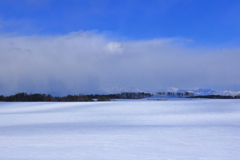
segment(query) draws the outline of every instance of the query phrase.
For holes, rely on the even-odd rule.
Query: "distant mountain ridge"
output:
[[[240,91],[231,91],[227,90],[223,91],[219,91],[211,89],[197,88],[199,89],[186,90],[182,90],[180,89],[176,90],[175,88],[175,92],[191,92],[195,94],[193,95],[216,95],[229,96],[233,96],[240,95]]]
[[[179,93],[187,92],[191,92],[195,94],[193,95],[216,95],[229,96],[233,96],[240,95],[240,91],[229,91],[231,90],[218,91],[213,89],[209,89],[201,88],[186,90],[188,89],[180,89],[172,87],[171,87],[166,90],[156,90],[142,89],[131,87],[124,87],[114,86],[108,87],[110,86],[103,86],[105,87],[101,87],[100,90],[107,94],[111,94],[125,92],[145,92],[153,94],[155,94],[158,92],[172,92],[176,93],[181,92]]]

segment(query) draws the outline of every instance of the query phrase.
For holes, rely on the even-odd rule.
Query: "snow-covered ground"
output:
[[[46,160],[121,160],[170,160],[175,159],[188,160],[235,160],[240,158],[240,100],[234,100],[174,99],[166,101],[146,100],[127,100],[107,102],[99,102],[39,103],[24,103],[18,102],[12,103],[0,102],[0,160],[33,160],[37,159]]]

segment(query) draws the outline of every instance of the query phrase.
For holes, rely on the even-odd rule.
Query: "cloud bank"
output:
[[[197,47],[188,47],[186,40],[176,39],[157,39],[137,41],[117,41],[100,33],[92,32],[78,32],[60,36],[0,36],[0,94],[7,95],[19,92],[36,93],[49,93],[57,95],[78,94],[103,93],[102,87],[121,87],[146,89],[156,91],[165,89],[169,87],[186,88],[184,89],[197,88],[209,88],[221,90],[227,89],[236,90],[240,90],[240,74],[239,70],[240,48],[222,49],[213,49]]]

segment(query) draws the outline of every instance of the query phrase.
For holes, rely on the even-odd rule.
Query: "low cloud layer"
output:
[[[220,90],[230,89],[231,90],[240,90],[240,74],[239,70],[240,48],[222,49],[209,49],[198,47],[188,47],[187,40],[171,39],[157,39],[141,41],[116,41],[102,34],[91,32],[78,32],[60,36],[45,36],[47,37],[29,36],[24,37],[18,36],[0,36],[0,93],[5,95],[14,94],[18,92],[37,93],[49,93],[59,95],[86,93],[103,93],[103,87],[120,87],[146,89],[156,91],[163,90],[169,87],[186,88],[184,89],[197,88],[210,88]]]

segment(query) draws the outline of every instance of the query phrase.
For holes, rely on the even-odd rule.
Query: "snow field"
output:
[[[190,160],[194,159],[205,160],[215,160],[239,159],[240,155],[240,100],[213,100],[195,99],[191,100],[187,99],[175,99],[167,101],[155,101],[141,100],[102,102],[62,102],[58,103],[54,102],[25,102],[14,102],[10,103],[4,102],[0,102],[0,160],[12,160],[16,159],[29,160],[41,159],[58,160],[80,159],[89,160],[135,160],[160,160],[158,159],[172,160],[176,159],[183,160]]]

